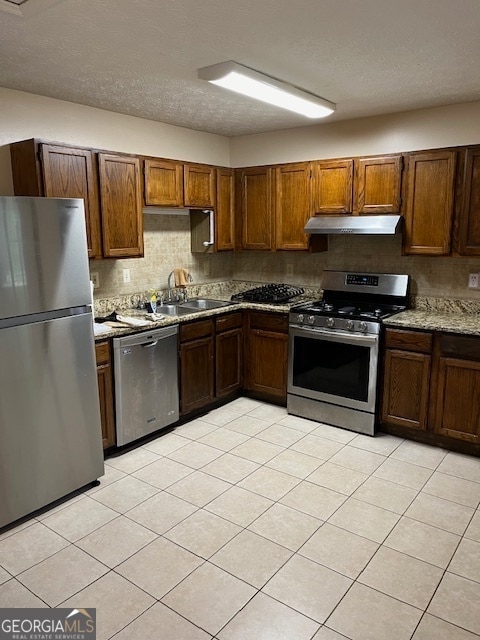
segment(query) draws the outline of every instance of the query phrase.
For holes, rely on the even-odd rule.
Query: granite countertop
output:
[[[399,313],[384,320],[384,325],[395,327],[419,329],[471,335],[480,335],[480,314],[476,313],[463,313],[458,311],[448,313],[422,309],[413,309]]]
[[[292,302],[276,304],[241,302],[233,302],[228,305],[209,310],[196,311],[178,316],[165,316],[161,319],[156,321],[152,321],[146,326],[114,328],[112,326],[109,331],[95,336],[95,341],[98,342],[113,337],[117,337],[142,332],[191,321],[204,319],[227,313],[246,309],[277,313],[288,313],[291,307],[313,299],[311,297],[303,295],[295,298]],[[145,317],[146,311],[135,309],[123,309],[118,311],[119,315],[141,318]],[[215,299],[222,299],[218,297]]]

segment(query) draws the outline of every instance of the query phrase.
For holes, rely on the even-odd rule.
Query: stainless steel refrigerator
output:
[[[92,313],[83,200],[23,197],[0,197],[0,528],[94,481],[104,474],[99,402],[95,360]]]

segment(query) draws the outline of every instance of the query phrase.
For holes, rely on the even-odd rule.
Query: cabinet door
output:
[[[404,213],[405,219],[404,252],[408,255],[446,255],[450,254],[452,226],[456,151],[434,151],[425,153],[415,153],[407,155],[406,180],[406,199]]]
[[[355,169],[354,176],[354,196],[353,213],[358,214],[383,214],[396,213],[400,212],[401,196],[402,155],[355,159],[354,164]]]
[[[214,401],[214,337],[208,337],[184,343],[180,345],[181,377],[181,410],[182,414],[186,414],[195,409],[200,408]]]
[[[145,194],[145,205],[151,205],[173,207],[183,207],[183,163],[172,160],[160,160],[146,159],[144,164]]]
[[[313,207],[315,214],[347,214],[352,212],[353,160],[328,160],[326,161],[319,161],[312,163],[313,167]]]
[[[460,255],[480,255],[480,146],[465,150],[464,161],[464,171],[462,179],[461,191],[461,195],[457,212],[458,222],[458,236],[457,250]]]
[[[240,175],[242,226],[242,245],[244,249],[259,250],[273,250],[273,220],[274,216],[273,203],[273,186],[274,182],[273,169],[269,167],[259,167],[242,170]]]
[[[216,397],[219,398],[241,389],[242,385],[243,357],[242,359],[242,341],[243,333],[242,329],[234,329],[234,330],[223,332],[216,335]]]
[[[447,357],[440,357],[436,402],[435,431],[440,434],[453,438],[475,443],[480,443],[480,362]]]
[[[184,204],[186,207],[199,208],[211,208],[215,206],[215,168],[206,165],[188,164],[184,164]]]
[[[100,216],[97,186],[97,177],[93,159],[93,152],[87,149],[80,149],[55,145],[42,144],[40,148],[41,160],[43,171],[44,193],[46,197],[80,198],[84,200],[88,253],[90,258],[101,258]]]
[[[141,180],[139,159],[131,156],[113,155],[98,153],[99,163],[101,214],[103,231],[103,256],[108,257],[143,257],[143,225]]]
[[[109,343],[96,343],[97,376],[99,395],[103,449],[116,445],[116,440],[114,414],[113,391],[113,379],[110,358],[110,350]]]
[[[385,364],[383,402],[381,419],[382,423],[396,425],[421,430],[427,430],[427,421],[431,360],[430,355],[399,350],[387,349],[385,356]]]
[[[276,220],[276,248],[286,250],[304,250],[308,248],[308,237],[304,230],[305,225],[311,214],[311,163],[300,163],[298,164],[281,166],[276,168],[275,182],[276,186],[276,200],[275,204]]]
[[[249,331],[246,372],[245,388],[267,397],[275,397],[286,402],[288,334],[284,333],[279,333],[257,329]]]
[[[235,221],[234,210],[235,206],[234,189],[234,169],[217,169],[216,185],[217,193],[216,201],[215,218],[216,251],[234,250],[235,246]]]

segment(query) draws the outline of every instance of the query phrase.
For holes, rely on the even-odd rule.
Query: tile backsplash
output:
[[[332,269],[398,273],[408,273],[411,277],[411,292],[413,296],[480,301],[480,290],[467,289],[468,273],[480,273],[480,258],[466,258],[401,256],[401,236],[330,236],[328,252],[314,254],[295,252],[226,252],[215,254],[202,254],[190,253],[190,216],[160,214],[144,216],[145,258],[134,259],[90,261],[91,272],[98,272],[101,286],[95,290],[95,298],[105,298],[146,292],[150,289],[165,290],[169,273],[176,267],[184,267],[192,274],[194,284],[234,280],[253,282],[283,282],[318,288],[321,284],[321,274],[324,269]],[[123,269],[130,269],[130,283],[123,283]]]
[[[235,254],[233,271],[235,279],[267,282],[272,281],[289,283],[315,287],[321,286],[321,274],[324,269],[410,274],[411,278],[411,295],[419,296],[480,301],[480,290],[467,289],[468,273],[480,273],[480,258],[467,258],[408,256],[401,256],[401,236],[356,236],[329,236],[329,251],[315,254],[295,252],[239,252]]]
[[[154,215],[144,214],[144,257],[113,260],[90,260],[90,271],[99,273],[100,287],[94,291],[95,298],[104,298],[113,296],[133,294],[151,289],[166,290],[168,277],[173,269],[179,267],[185,268],[190,272],[194,283],[206,283],[221,280],[231,280],[233,276],[233,257],[231,253],[205,254],[191,253],[190,240],[190,216],[162,214]],[[123,269],[130,269],[130,283],[123,283]]]

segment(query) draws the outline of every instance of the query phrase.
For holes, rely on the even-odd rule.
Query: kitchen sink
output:
[[[176,316],[188,314],[193,312],[193,308],[188,308],[175,304],[166,304],[162,305],[157,305],[155,313],[158,314],[170,316]]]
[[[192,310],[209,310],[223,307],[231,305],[231,303],[227,301],[223,301],[211,299],[197,298],[186,302],[181,303],[179,306],[184,309],[188,308]]]

